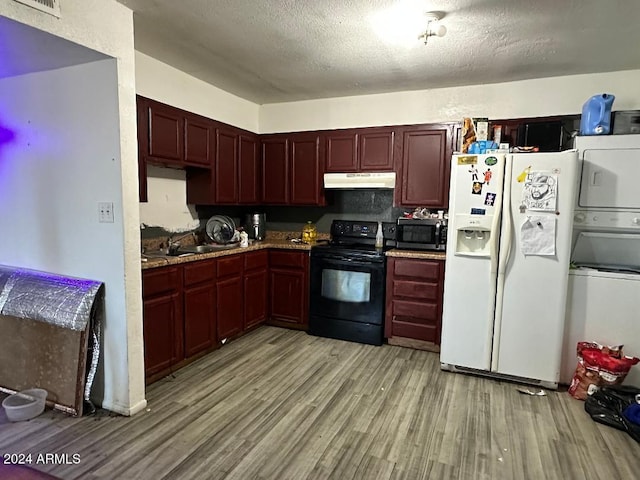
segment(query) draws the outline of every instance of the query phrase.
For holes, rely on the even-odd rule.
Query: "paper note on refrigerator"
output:
[[[522,203],[527,210],[531,210],[555,212],[557,200],[557,187],[558,181],[557,174],[548,172],[532,171],[527,174],[523,189],[522,199]]]
[[[551,256],[555,255],[556,223],[556,218],[549,216],[528,216],[525,220],[521,227],[521,249],[524,255],[528,255]]]

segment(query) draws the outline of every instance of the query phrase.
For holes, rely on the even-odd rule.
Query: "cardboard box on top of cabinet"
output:
[[[488,118],[477,118],[465,117],[463,119],[461,141],[459,151],[462,153],[468,153],[472,144],[477,141],[488,141]]]
[[[488,129],[489,123],[487,118],[474,118],[473,121],[475,126],[477,141],[488,141]]]

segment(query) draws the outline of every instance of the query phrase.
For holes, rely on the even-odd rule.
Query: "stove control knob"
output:
[[[583,213],[576,213],[574,216],[574,222],[577,223],[581,223],[585,222],[586,219],[586,215]]]
[[[635,217],[632,219],[632,223],[637,226],[640,225],[640,219],[639,217]]]

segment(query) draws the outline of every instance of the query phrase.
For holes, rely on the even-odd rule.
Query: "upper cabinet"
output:
[[[321,154],[320,135],[316,133],[311,132],[307,133],[297,133],[290,136],[290,204],[295,205],[319,205],[324,204],[324,195],[322,194],[323,170],[323,163]]]
[[[380,127],[259,135],[142,97],[138,97],[138,122],[140,201],[146,200],[146,163],[155,163],[187,170],[187,202],[191,204],[212,205],[296,205],[325,206],[323,179],[324,172],[396,172],[397,178],[394,200],[395,206],[418,206],[446,208],[448,202],[449,162],[452,152],[456,124],[442,124]]]
[[[148,113],[145,101],[142,97],[137,97],[137,103],[136,107],[137,117],[137,128],[138,154],[139,196],[139,202],[147,202],[147,175],[146,152],[148,152],[148,119],[147,117]]]
[[[261,197],[261,191],[260,187],[261,181],[261,174],[258,136],[251,134],[239,134],[239,148],[238,158],[239,162],[238,169],[239,204],[259,204]]]
[[[191,114],[185,115],[184,126],[184,141],[185,145],[184,154],[184,164],[188,166],[198,166],[210,168],[214,141],[213,136],[214,132],[213,125],[207,119]]]
[[[388,171],[393,170],[394,160],[393,155],[395,134],[394,129],[390,128],[370,128],[334,131],[326,133],[325,137],[326,159],[326,172],[342,173],[347,172]]]
[[[401,144],[397,152],[400,158],[399,162],[401,170],[400,183],[396,189],[396,204],[403,206],[418,206],[447,208],[448,202],[449,178],[453,136],[453,125],[419,125],[399,128]]]
[[[238,185],[239,181],[238,176],[238,142],[239,136],[238,132],[231,128],[219,128],[216,128],[216,151],[214,165],[214,204],[233,204],[238,203]]]
[[[155,159],[167,163],[180,165],[183,164],[184,158],[183,144],[184,138],[184,117],[178,109],[156,102],[147,101],[148,113],[149,148],[148,153],[149,159]]]
[[[260,174],[258,152],[258,136],[234,127],[217,124],[214,129],[213,137],[215,146],[211,171],[187,170],[187,200],[188,204],[213,205],[245,205],[258,204],[260,200]]]
[[[324,205],[324,196],[322,192],[323,157],[319,132],[304,132],[302,133],[269,135],[262,137],[262,200],[264,204],[285,205]]]
[[[268,135],[261,138],[261,157],[262,179],[262,202],[268,204],[287,204],[289,200],[289,140],[287,135]]]
[[[330,132],[325,135],[326,155],[326,159],[325,166],[326,172],[333,172],[337,173],[348,172],[354,172],[358,171],[357,143],[357,134],[353,131],[345,132]]]
[[[359,167],[360,171],[389,171],[393,170],[394,131],[388,127],[381,129],[368,129],[359,134],[359,159],[360,163]]]

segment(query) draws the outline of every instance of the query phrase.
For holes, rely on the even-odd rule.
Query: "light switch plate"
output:
[[[113,202],[98,202],[98,218],[100,223],[114,223]]]

